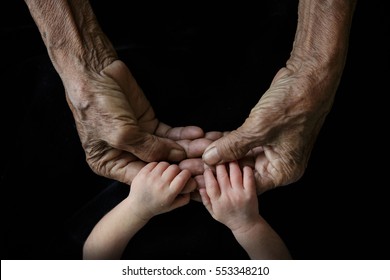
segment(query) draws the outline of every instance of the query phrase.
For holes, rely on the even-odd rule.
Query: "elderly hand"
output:
[[[100,175],[130,184],[134,177],[147,162],[165,160],[173,162],[182,160],[187,157],[185,149],[174,141],[186,139],[188,140],[203,137],[203,130],[195,126],[173,128],[158,121],[150,104],[139,86],[125,64],[116,59],[98,74],[91,75],[90,79],[85,79],[85,84],[83,88],[83,101],[73,102],[70,97],[78,96],[73,87],[65,82],[65,88],[68,93],[73,90],[72,94],[67,94],[67,98],[75,119],[81,142],[86,154],[86,160],[93,171]],[[196,186],[195,181],[191,180],[187,184],[186,191],[192,191]]]
[[[287,68],[282,68],[275,77],[270,87],[257,104],[251,111],[249,116],[242,126],[211,143],[204,153],[203,158],[206,163],[210,165],[242,159],[254,167],[257,189],[257,193],[260,194],[275,187],[289,184],[295,182],[303,175],[314,143],[325,118],[331,107],[333,101],[336,83],[324,83]]]

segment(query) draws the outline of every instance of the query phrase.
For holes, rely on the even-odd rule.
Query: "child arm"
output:
[[[252,169],[244,166],[243,175],[237,162],[230,162],[228,172],[225,165],[218,165],[216,168],[216,177],[209,168],[204,174],[206,188],[200,190],[201,197],[205,206],[212,216],[218,221],[226,225],[232,232],[239,243],[246,251],[251,259],[290,259],[291,257],[288,250],[280,237],[261,216],[258,211],[258,197],[257,197],[254,177]]]
[[[180,170],[177,165],[170,165],[165,162],[153,163],[147,165],[137,174],[132,183],[130,192],[127,198],[120,203],[102,218],[93,229],[86,241],[83,248],[83,259],[120,259],[126,246],[130,240],[153,216],[164,213],[185,205],[190,201],[190,194],[180,194],[191,175],[188,170]]]

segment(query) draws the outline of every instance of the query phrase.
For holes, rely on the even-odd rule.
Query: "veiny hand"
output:
[[[187,157],[185,149],[174,141],[185,139],[195,139],[203,136],[203,131],[199,128],[194,126],[173,128],[158,121],[150,104],[141,89],[125,64],[116,59],[99,73],[91,73],[90,77],[86,77],[82,88],[74,89],[71,78],[70,82],[64,81],[66,91],[73,94],[67,94],[68,103],[71,107],[83,148],[86,154],[86,160],[93,171],[100,175],[130,184],[134,177],[147,162],[164,160],[171,161],[179,161]],[[197,186],[194,181],[190,180],[185,192],[191,191]],[[82,100],[72,100],[76,96],[82,96]],[[82,90],[82,94],[78,92]]]
[[[166,162],[153,162],[147,164],[138,174],[133,181],[128,199],[131,206],[135,214],[140,218],[146,221],[156,215],[164,213],[185,205],[190,201],[190,193],[180,194],[187,182],[191,178],[191,173],[187,170],[182,170],[175,164],[171,165]]]
[[[204,162],[210,165],[246,158],[247,163],[253,162],[254,167],[258,195],[272,188],[292,183],[298,180],[304,173],[313,146],[326,116],[332,105],[338,81],[329,81],[320,75],[315,78],[287,68],[282,68],[275,77],[270,87],[257,104],[251,111],[249,116],[242,126],[212,143],[206,150],[203,156]]]

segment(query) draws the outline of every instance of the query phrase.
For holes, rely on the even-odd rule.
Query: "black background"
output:
[[[334,103],[316,143],[305,175],[298,182],[263,194],[260,198],[260,211],[285,241],[295,259],[389,259],[389,205],[387,192],[388,186],[388,113],[387,98],[389,94],[389,16],[384,1],[360,1],[357,6],[351,31],[349,53],[344,73]],[[285,62],[290,52],[296,24],[296,1],[265,1],[262,7],[248,5],[212,7],[204,6],[157,6],[133,4],[127,7],[119,1],[102,2],[91,1],[99,22],[149,98],[160,120],[173,126],[198,125],[206,130],[232,130],[239,126],[268,86],[274,74]],[[8,1],[2,9],[1,38],[2,57],[1,92],[2,150],[1,155],[2,259],[80,259],[79,229],[91,222],[79,217],[88,202],[105,190],[111,181],[96,175],[87,166],[70,111],[66,103],[61,82],[51,64],[38,31],[23,1]],[[226,229],[212,220],[199,203],[194,202],[183,208],[155,219],[136,236],[130,245],[131,258],[225,259],[245,257]],[[126,192],[126,187],[122,185],[120,193]],[[74,230],[76,220],[79,228]]]

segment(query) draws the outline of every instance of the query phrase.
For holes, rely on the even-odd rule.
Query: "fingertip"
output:
[[[222,163],[222,160],[218,153],[217,147],[213,146],[207,149],[206,150],[203,155],[202,158],[205,163],[209,165],[213,165],[217,164]]]
[[[246,165],[246,166],[243,167],[244,172],[246,172],[250,174],[252,173],[253,175],[253,171],[252,167]]]
[[[195,182],[196,180],[197,185],[197,189],[204,188],[205,188],[205,181],[203,173],[202,175],[198,175],[194,177]]]
[[[192,192],[197,189],[198,186],[196,181],[195,180],[191,178],[191,174],[186,172],[183,172],[184,170],[177,176],[177,180],[176,178],[174,179],[176,182],[181,181],[183,186],[181,190],[179,190],[181,194],[184,194]]]
[[[182,169],[180,172],[184,178],[187,178],[187,181],[191,176],[192,174],[191,173],[188,169]],[[178,166],[179,168],[181,167],[179,166]]]
[[[217,140],[223,136],[223,132],[217,131],[210,131],[205,134],[205,138],[206,138],[213,141]]]
[[[152,162],[147,163],[144,167],[143,165],[142,169],[139,171],[143,173],[145,172],[149,172],[155,168],[158,164],[159,163],[154,161]]]
[[[186,135],[185,135],[187,139],[195,139],[200,138],[204,136],[204,132],[203,129],[197,126],[188,126],[184,128],[188,131]]]
[[[234,170],[238,169],[239,171],[240,167],[237,160],[232,160],[234,161],[229,162],[229,169],[236,169]]]
[[[178,149],[174,148],[169,151],[169,153],[167,159],[169,161],[177,162],[182,160],[186,158],[186,152],[183,150]]]

